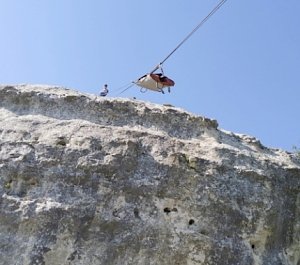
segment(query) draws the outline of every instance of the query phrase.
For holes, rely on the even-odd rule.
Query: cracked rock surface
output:
[[[253,137],[229,132],[219,129],[217,121],[195,115],[169,105],[165,106],[127,99],[102,98],[64,88],[38,85],[21,85],[17,86],[0,86],[0,264],[29,265],[122,265],[126,264],[147,265],[300,265],[300,161],[297,155],[266,147]]]

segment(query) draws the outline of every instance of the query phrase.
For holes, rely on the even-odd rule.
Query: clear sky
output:
[[[111,97],[131,97],[155,103],[168,103],[193,113],[218,120],[220,128],[257,137],[265,146],[289,150],[300,145],[300,0],[228,0],[223,7],[194,34],[164,65],[165,74],[174,80],[176,84],[171,93],[162,94],[153,92],[140,93],[139,87],[133,87],[120,95],[118,89],[150,71],[175,48],[180,41],[215,7],[219,0],[155,0],[149,1],[136,0],[0,0],[0,84],[44,84],[64,86],[86,93],[98,94],[104,83],[108,83]]]

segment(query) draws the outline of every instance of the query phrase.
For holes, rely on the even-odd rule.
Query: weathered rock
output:
[[[300,162],[297,156],[278,150],[266,148],[255,138],[231,133],[220,130],[216,121],[193,115],[177,108],[130,100],[101,98],[62,88],[24,85],[24,86],[0,86],[0,264],[91,265],[95,264],[174,265],[204,264],[209,265],[277,265],[281,264],[300,265]]]

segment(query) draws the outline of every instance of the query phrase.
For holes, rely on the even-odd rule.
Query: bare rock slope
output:
[[[52,265],[122,265],[126,264],[143,265],[249,265],[300,265],[300,163],[298,156],[282,151],[265,147],[253,137],[231,133],[219,129],[216,121],[193,115],[177,108],[124,99],[101,98],[58,87],[24,86],[0,86],[0,264],[29,265],[39,264]]]

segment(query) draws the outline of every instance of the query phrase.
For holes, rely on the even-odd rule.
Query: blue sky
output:
[[[220,128],[257,137],[265,146],[292,150],[293,145],[300,146],[299,100],[300,96],[300,0],[228,0],[223,7],[194,34],[164,65],[165,74],[174,80],[176,84],[171,93],[163,95],[155,92],[140,93],[139,87],[133,87],[121,95],[118,89],[152,70],[211,10],[219,0],[191,0],[187,1],[169,0],[154,0],[150,1],[136,0],[25,0],[0,0],[0,84],[17,84],[21,83],[59,85],[87,93],[97,94],[104,83],[108,83],[111,97],[131,97],[155,103],[168,103],[194,113],[218,120]]]

